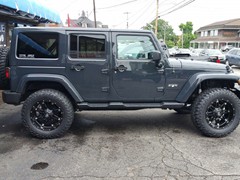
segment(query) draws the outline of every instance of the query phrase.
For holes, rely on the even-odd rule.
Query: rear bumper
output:
[[[2,94],[3,101],[8,104],[10,104],[19,105],[21,101],[21,94],[19,93],[8,91],[3,91]]]

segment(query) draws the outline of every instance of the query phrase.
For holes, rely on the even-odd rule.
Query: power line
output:
[[[155,3],[154,2],[150,3],[147,7],[146,5],[145,8],[143,10],[144,13],[141,13],[140,16],[139,16],[136,18],[135,19],[130,25],[131,25],[135,24],[138,20],[142,20],[140,18],[147,13],[146,10],[147,9],[148,9]]]
[[[180,6],[175,8],[175,9],[172,10],[164,14],[159,15],[159,17],[161,17],[167,15],[180,9],[194,2],[196,0],[190,0]]]
[[[138,15],[138,13],[143,11],[143,12],[146,11],[146,6],[150,3],[146,1],[144,1],[148,3],[144,3],[142,7],[141,5],[141,8],[137,11],[135,12],[139,12],[137,13],[133,12],[135,13],[130,12],[132,13],[130,14],[134,14],[129,17],[130,22],[136,15]],[[141,13],[140,16],[138,16],[138,17],[134,19],[134,22],[129,25],[131,25],[135,23],[135,22],[139,20],[139,17],[141,17],[141,16],[145,14],[143,13]],[[116,27],[121,25],[126,22],[125,20],[115,25]],[[150,8],[150,7],[151,6],[147,7]]]
[[[103,9],[107,9],[116,7],[120,6],[134,2],[139,0],[132,0],[130,1],[129,1],[122,3],[110,6],[101,8],[96,8],[99,10]]]
[[[175,8],[180,5],[186,1],[188,0],[183,0],[181,1],[176,4],[175,4],[171,7],[161,12],[162,13],[168,12],[169,11]]]

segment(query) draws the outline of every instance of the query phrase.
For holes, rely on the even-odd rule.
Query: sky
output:
[[[188,21],[192,21],[194,30],[196,30],[203,26],[219,21],[231,19],[240,18],[239,8],[240,4],[240,0],[192,0],[193,2],[184,7],[172,12],[170,11],[178,7],[182,4],[190,0],[159,0],[159,7],[158,11],[161,19],[163,19],[169,23],[173,27],[175,34],[181,34],[178,26],[182,23],[186,23]],[[96,19],[104,24],[109,26],[109,28],[125,29],[127,26],[127,12],[128,14],[128,19],[129,29],[139,29],[156,18],[157,0],[95,0],[96,8]],[[87,16],[88,14],[89,19],[93,20],[93,0],[71,0],[65,1],[61,0],[41,0],[42,4],[59,13],[64,24],[68,13],[71,19],[77,19],[81,14],[84,10]]]

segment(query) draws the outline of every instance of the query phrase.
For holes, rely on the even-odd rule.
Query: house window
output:
[[[210,36],[214,36],[214,30],[211,30],[210,32]]]
[[[215,30],[214,32],[214,36],[218,36],[218,30]]]
[[[205,31],[204,34],[204,36],[208,36],[208,31]]]
[[[205,36],[204,35],[204,31],[201,31],[201,37]]]

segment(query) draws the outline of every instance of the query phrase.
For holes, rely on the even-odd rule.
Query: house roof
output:
[[[90,28],[94,28],[95,26],[95,25],[94,21],[91,20],[86,16],[84,11],[82,11],[82,15],[77,19],[72,19],[70,20],[71,26],[76,27],[82,27],[82,24],[87,24],[87,27]],[[97,27],[98,27],[103,24],[99,21],[95,22],[97,23]]]
[[[202,27],[197,30],[197,32],[205,30],[216,29],[240,29],[240,18],[236,18],[238,19],[233,19],[221,21],[210,24]]]
[[[206,42],[210,41],[217,42],[240,42],[240,37],[200,37],[190,42]]]

